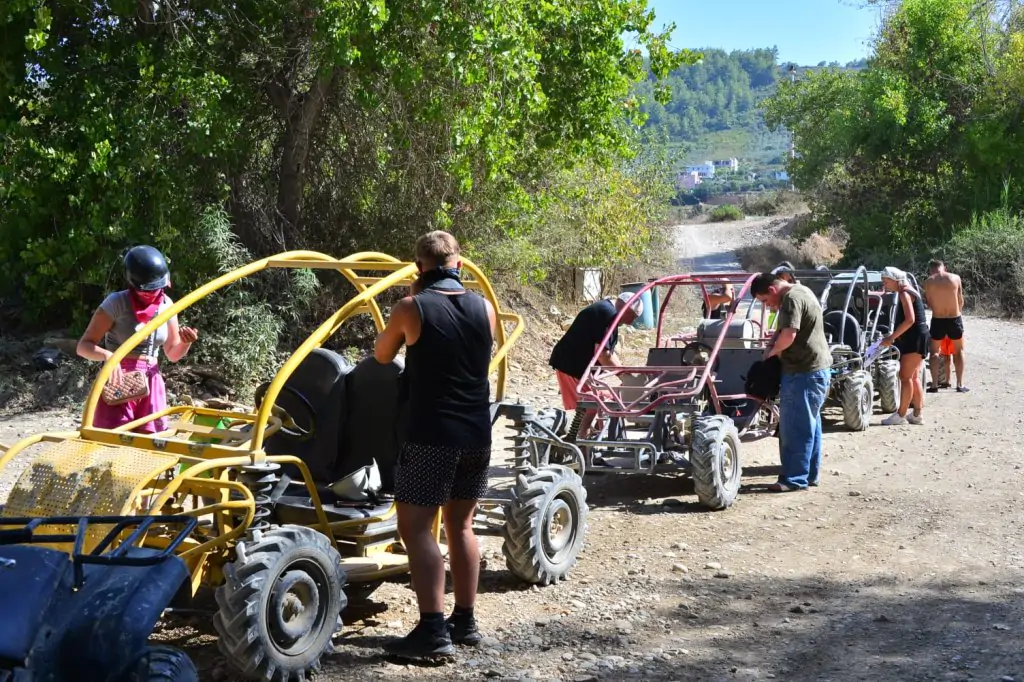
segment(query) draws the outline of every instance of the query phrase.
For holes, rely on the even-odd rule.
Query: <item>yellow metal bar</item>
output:
[[[265,423],[286,381],[306,357],[316,348],[320,347],[352,314],[356,308],[370,301],[380,293],[415,271],[416,266],[408,263],[404,268],[400,269],[360,292],[320,326],[295,350],[278,371],[268,387],[259,410],[254,430],[250,449],[254,457],[254,462],[263,458],[258,456],[263,447]]]
[[[39,434],[25,438],[19,441],[12,446],[5,446],[5,450],[0,456],[0,471],[7,465],[7,463],[25,449],[41,442],[59,442],[70,439],[77,438],[79,434],[75,433],[62,432],[64,433],[45,433]]]

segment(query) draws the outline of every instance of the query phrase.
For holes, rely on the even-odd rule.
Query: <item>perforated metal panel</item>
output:
[[[127,514],[133,512],[133,491],[141,484],[153,479],[177,464],[177,457],[129,447],[112,446],[76,440],[68,440],[54,444],[38,455],[19,478],[11,492],[0,516],[7,517],[91,516]]]

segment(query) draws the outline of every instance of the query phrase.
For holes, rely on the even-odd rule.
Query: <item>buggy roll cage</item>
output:
[[[756,274],[732,272],[674,275],[648,281],[634,296],[641,296],[655,287],[667,287],[668,291],[661,302],[657,325],[655,348],[662,348],[665,313],[676,289],[683,286],[699,286],[705,305],[710,303],[708,287],[727,284],[742,285],[728,307],[716,340],[710,351],[709,361],[705,365],[647,366],[640,367],[630,366],[607,368],[598,364],[598,359],[629,306],[624,306],[619,310],[577,385],[579,402],[596,405],[603,414],[613,417],[635,417],[645,415],[668,403],[697,396],[707,388],[717,408],[722,400],[752,398],[744,394],[719,396],[709,378],[742,298],[748,293]],[[611,385],[607,380],[627,373],[651,378],[640,387],[630,386],[630,391],[639,391],[639,396],[628,402],[623,399],[621,387]],[[765,346],[765,309],[761,308],[761,320],[744,317],[758,326],[761,332],[756,338],[731,339]],[[707,347],[704,342],[691,342]]]
[[[362,251],[341,260],[316,251],[289,251],[258,260],[217,277],[177,300],[140,328],[104,362],[85,403],[80,430],[77,434],[58,434],[106,444],[135,445],[146,449],[205,459],[212,457],[235,458],[238,462],[220,461],[217,466],[246,465],[268,460],[263,448],[265,440],[282,428],[282,417],[275,413],[275,403],[291,375],[313,350],[322,346],[344,323],[357,314],[370,314],[378,333],[385,327],[385,320],[375,297],[390,289],[410,285],[419,274],[416,265],[382,253]],[[172,406],[115,428],[105,429],[94,426],[95,413],[104,387],[115,367],[146,338],[173,317],[220,289],[259,272],[270,269],[324,269],[339,272],[355,289],[356,293],[307,337],[281,366],[270,383],[255,414],[250,414],[190,406]],[[479,291],[496,312],[495,348],[489,368],[491,374],[497,373],[495,384],[496,400],[502,401],[506,390],[509,352],[525,328],[521,316],[502,310],[494,289],[477,265],[463,257],[463,284],[467,289]],[[235,425],[252,426],[246,437],[239,438],[239,430],[196,428],[188,422],[197,416],[222,418]],[[0,468],[25,447],[37,442],[54,440],[57,435],[50,434],[23,441],[4,452],[0,449]],[[179,416],[165,431],[158,433],[138,433],[133,430],[160,417]],[[195,435],[223,439],[221,443],[186,440],[187,435]],[[182,428],[193,433],[175,437]]]

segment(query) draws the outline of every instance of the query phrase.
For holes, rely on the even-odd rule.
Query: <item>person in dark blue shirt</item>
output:
[[[629,307],[619,320],[619,325],[632,324],[643,311],[642,299],[629,292],[624,292],[615,299],[603,299],[586,307],[578,314],[569,328],[553,349],[548,363],[555,371],[564,408],[576,412],[569,433],[569,440],[575,440],[578,435],[583,438],[587,436],[596,414],[593,409],[582,412],[577,410],[578,396],[576,389],[588,366],[598,351],[598,347],[613,324],[618,311]],[[605,366],[622,366],[615,350],[618,339],[618,330],[616,326],[597,359],[598,364]]]

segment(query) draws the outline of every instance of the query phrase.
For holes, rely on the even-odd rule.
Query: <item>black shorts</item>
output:
[[[939,341],[948,338],[954,341],[961,339],[963,337],[964,329],[962,315],[955,318],[932,318],[930,326],[930,335],[932,340]]]
[[[901,355],[906,355],[915,353],[924,356],[928,355],[930,348],[930,344],[928,340],[928,329],[923,324],[918,327],[913,327],[895,340],[893,345],[898,349]]]
[[[451,500],[479,500],[486,493],[491,453],[491,447],[472,449],[464,449],[442,446],[405,443],[399,456],[395,484],[395,498],[397,502],[426,507],[441,507]]]

